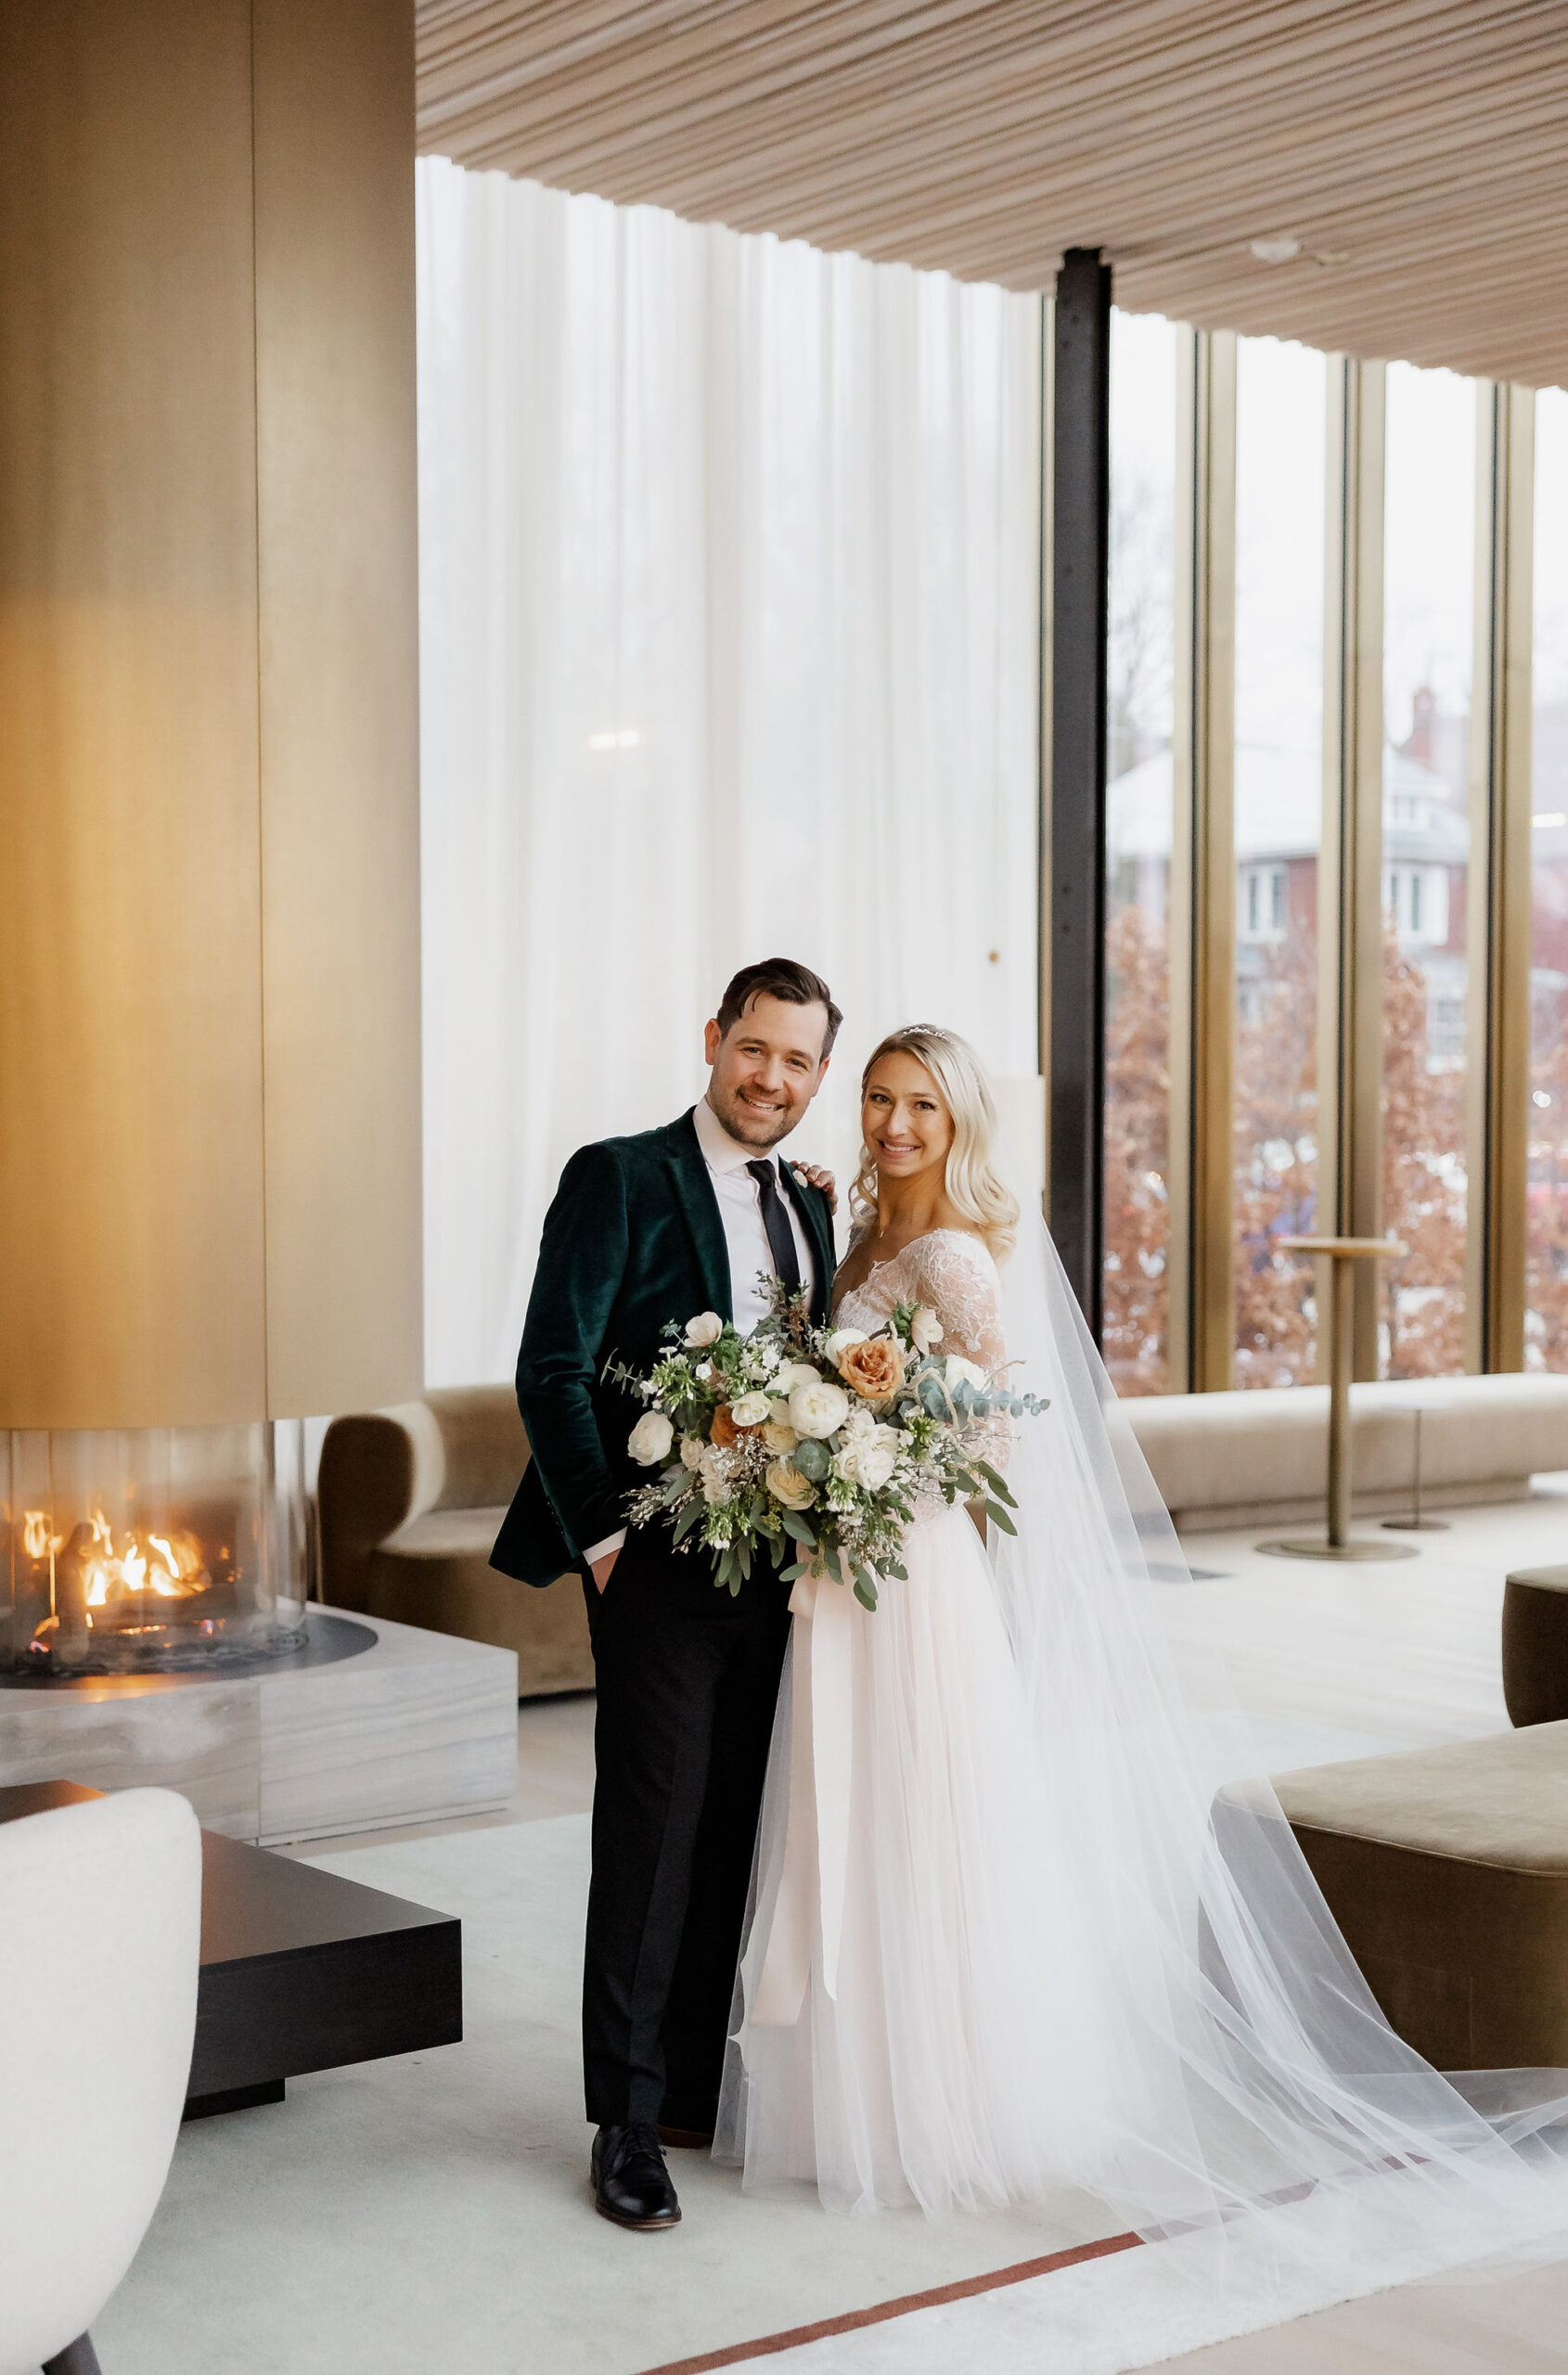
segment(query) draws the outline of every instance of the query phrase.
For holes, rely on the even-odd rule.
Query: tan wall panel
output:
[[[329,1412],[397,1399],[422,1388],[417,599],[412,12],[405,0],[256,0],[257,293],[268,1361],[268,1407],[276,1412]]]
[[[263,1406],[260,997],[249,8],[224,0],[12,0],[0,22],[0,1426],[104,1426],[252,1417]]]

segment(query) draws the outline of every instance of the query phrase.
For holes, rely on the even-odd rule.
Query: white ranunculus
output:
[[[959,1381],[965,1381],[977,1390],[983,1390],[990,1384],[986,1372],[970,1361],[958,1355],[948,1355],[944,1364],[945,1380],[950,1393]]]
[[[776,1397],[787,1397],[796,1385],[812,1383],[817,1380],[820,1373],[813,1365],[803,1362],[791,1360],[783,1365],[772,1381],[770,1392]]]
[[[762,1439],[765,1447],[774,1454],[781,1456],[793,1450],[799,1439],[796,1431],[787,1421],[770,1418],[762,1429]],[[773,1406],[787,1412],[788,1404]]]
[[[868,1341],[868,1331],[846,1328],[836,1330],[828,1337],[826,1346],[827,1354],[836,1362],[842,1351],[850,1346]]]
[[[711,1311],[705,1311],[688,1320],[685,1333],[685,1342],[689,1348],[707,1347],[718,1340],[723,1331],[724,1323],[718,1315]]]
[[[915,1350],[922,1356],[929,1354],[943,1338],[945,1332],[930,1306],[919,1305],[913,1312],[910,1322],[910,1338]]]
[[[842,1479],[873,1493],[881,1489],[890,1479],[901,1449],[899,1431],[875,1422],[869,1432],[858,1432],[846,1443],[836,1457],[834,1466]]]
[[[730,1416],[736,1427],[750,1428],[763,1425],[768,1418],[770,1410],[769,1397],[762,1392],[753,1392],[741,1395],[730,1404]]]
[[[816,1488],[786,1460],[781,1458],[771,1463],[765,1473],[765,1483],[770,1495],[783,1506],[797,1511],[810,1507],[817,1497]]]
[[[800,1435],[817,1440],[828,1438],[842,1425],[850,1409],[849,1398],[842,1389],[813,1373],[810,1383],[803,1382],[792,1387],[789,1398],[790,1422]]]
[[[693,1473],[700,1470],[704,1445],[700,1437],[689,1434],[683,1437],[680,1447],[680,1458],[684,1466]]]
[[[628,1438],[628,1450],[632,1458],[645,1468],[662,1464],[669,1455],[674,1439],[674,1429],[670,1419],[663,1412],[649,1410],[637,1420]]]

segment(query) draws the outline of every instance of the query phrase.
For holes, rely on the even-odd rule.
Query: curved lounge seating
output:
[[[520,1698],[593,1688],[594,1671],[581,1584],[574,1573],[540,1591],[498,1573],[488,1563],[495,1535],[531,1453],[510,1387],[431,1390],[419,1401],[334,1419],[323,1442],[318,1485],[323,1598],[330,1606],[509,1649],[517,1652]]]
[[[97,2366],[85,2332],[126,2273],[161,2194],[180,2125],[191,2061],[198,1987],[201,1858],[198,1822],[186,1800],[167,1790],[138,1789],[0,1823],[0,2227],[6,2271],[0,2288],[0,2375],[34,2375],[45,2363],[64,2375],[88,2375]]]
[[[1433,1507],[1497,1502],[1526,1496],[1531,1474],[1568,1469],[1568,1377],[1509,1373],[1409,1383],[1391,1380],[1352,1386],[1351,1431],[1355,1512],[1365,1516],[1398,1514],[1410,1507],[1414,1452],[1413,1394],[1421,1398],[1422,1502]],[[1181,1533],[1321,1521],[1327,1487],[1328,1387],[1132,1398],[1123,1405],[1161,1491]]]

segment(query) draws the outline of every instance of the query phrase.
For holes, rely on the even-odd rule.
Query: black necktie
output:
[[[758,1186],[764,1224],[776,1273],[791,1297],[800,1290],[802,1279],[793,1233],[779,1193],[776,1165],[765,1159],[747,1162],[746,1168]]]

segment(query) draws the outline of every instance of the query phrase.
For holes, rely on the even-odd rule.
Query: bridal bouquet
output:
[[[978,1455],[979,1430],[993,1415],[1023,1416],[1047,1407],[960,1357],[939,1354],[942,1329],[929,1308],[901,1303],[880,1332],[814,1328],[799,1294],[745,1335],[710,1311],[665,1330],[666,1348],[647,1379],[610,1362],[605,1374],[649,1403],[628,1438],[632,1458],[660,1475],[629,1499],[632,1524],[669,1519],[676,1544],[713,1554],[715,1585],[738,1594],[755,1560],[765,1555],[788,1581],[819,1569],[874,1610],[879,1578],[906,1578],[898,1555],[918,1498],[977,1499],[1004,1532],[1017,1532],[1009,1510],[1017,1506],[999,1472]]]

